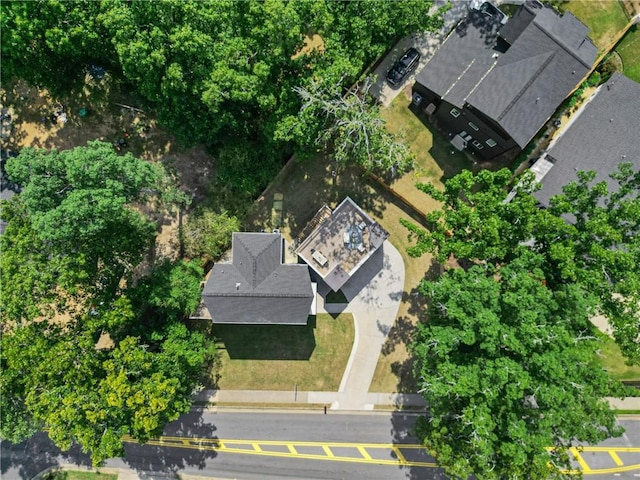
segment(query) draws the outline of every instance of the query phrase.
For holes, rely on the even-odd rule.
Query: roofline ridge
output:
[[[497,118],[498,121],[502,120],[524,94],[533,83],[535,81],[536,81],[542,71],[546,69],[550,62],[554,59],[556,55],[555,51],[551,52],[546,52],[547,57],[518,92],[511,101],[500,114]],[[536,58],[534,57],[528,57],[531,58]]]
[[[253,289],[257,288],[272,274],[275,269],[270,272],[260,283],[256,283],[256,278],[255,271],[257,267],[256,263],[258,257],[274,243],[274,241],[280,241],[279,248],[279,266],[283,265],[282,260],[282,235],[280,234],[261,232],[233,232],[233,240],[237,240],[247,251],[249,250],[248,246],[241,240],[240,235],[243,234],[255,234],[276,235],[271,242],[265,243],[264,247],[255,255],[251,255],[253,266],[253,277],[250,281],[240,272],[241,276],[251,285]]]
[[[571,48],[560,38],[550,32],[545,28],[544,28],[536,21],[537,15],[535,16],[532,22],[537,28],[558,45],[567,53],[573,57],[588,69],[592,68],[592,64],[589,64],[579,57],[575,51]],[[565,12],[562,16],[559,16],[559,19],[563,18],[564,16],[568,14],[575,18],[579,22],[586,27],[586,25],[579,20],[579,19],[569,12]],[[587,33],[583,41],[589,41],[595,48],[595,45]],[[597,50],[596,55],[597,57]],[[588,26],[587,29],[588,32]]]
[[[311,294],[304,294],[284,293],[278,294],[262,292],[227,292],[211,293],[203,294],[203,296],[212,297],[254,297],[277,298],[313,298],[313,292],[311,289]]]

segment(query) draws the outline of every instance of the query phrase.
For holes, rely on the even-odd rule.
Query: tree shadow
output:
[[[141,474],[148,472],[156,472],[171,473],[188,467],[202,469],[206,466],[206,461],[217,456],[214,446],[217,439],[216,426],[205,421],[201,411],[195,409],[183,415],[177,420],[166,425],[162,434],[171,437],[179,437],[175,442],[178,448],[170,448],[172,439],[161,439],[166,444],[154,445],[159,439],[155,439],[144,445],[132,442],[124,443],[125,456],[120,459],[107,460],[104,466],[111,466],[123,462],[129,467],[136,470]],[[69,451],[63,452],[54,445],[45,432],[39,432],[28,440],[18,444],[2,441],[1,472],[3,476],[10,474],[25,480],[28,480],[47,469],[65,464],[73,464],[82,467],[91,467],[90,457],[75,443]],[[182,439],[190,443],[185,444]]]
[[[316,324],[316,316],[310,316],[307,325],[231,325],[217,324],[213,326],[213,335],[223,344],[219,348],[227,351],[230,359],[259,360],[308,360],[315,349],[316,344],[314,332]]]
[[[215,434],[217,427],[205,421],[202,416],[202,410],[193,409],[165,427],[163,432],[164,436],[173,438],[162,439],[164,444],[159,445],[130,443],[126,444],[124,461],[127,465],[140,473],[151,472],[173,473],[188,468],[205,469],[207,460],[217,457],[216,447],[218,438]],[[176,444],[176,448],[170,448],[171,444]]]
[[[2,454],[0,458],[0,471],[3,477],[10,474],[25,480],[29,480],[39,473],[47,469],[58,466],[62,463],[71,463],[88,467],[92,465],[89,456],[82,453],[80,448],[76,444],[67,452],[63,452],[53,444],[46,433],[38,432],[31,438],[23,442],[16,444],[6,441],[2,441]]]
[[[414,445],[423,443],[415,436],[415,426],[418,415],[424,415],[424,413],[415,413],[395,412],[391,414],[390,424],[390,433],[392,438],[392,442],[398,449],[407,462],[416,463],[427,463],[432,464],[436,463],[435,459],[427,453],[425,449],[407,448],[402,448],[403,445]],[[415,480],[444,480],[448,479],[440,469],[432,467],[405,465],[397,467],[403,471],[408,479]],[[397,454],[394,452],[391,457],[397,458]]]

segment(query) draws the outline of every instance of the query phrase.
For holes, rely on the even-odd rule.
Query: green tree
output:
[[[142,442],[160,434],[164,425],[189,409],[191,395],[199,385],[204,364],[211,361],[214,346],[205,334],[188,328],[183,321],[199,305],[202,268],[197,261],[172,263],[165,260],[154,267],[148,275],[128,282],[155,237],[155,224],[142,212],[155,201],[161,209],[184,197],[171,188],[163,169],[126,155],[116,156],[111,145],[97,142],[70,151],[48,152],[27,149],[6,164],[9,175],[25,189],[3,205],[2,216],[9,223],[0,241],[3,252],[0,261],[2,332],[0,351],[0,436],[17,443],[45,427],[54,443],[65,451],[75,442],[91,455],[94,464],[123,453],[123,436],[128,435]]]
[[[216,260],[226,251],[231,242],[231,237],[232,233],[239,230],[240,226],[239,220],[235,216],[229,215],[225,210],[219,213],[207,208],[201,208],[189,214],[184,225],[182,234],[185,256],[192,258],[200,258],[206,262]]]
[[[90,1],[68,2],[54,0],[46,2],[30,2],[26,1],[4,2],[0,5],[0,23],[3,76],[6,79],[13,77],[22,78],[38,86],[45,86],[55,92],[62,92],[78,84],[78,80],[83,79],[86,68],[92,62],[110,66],[116,62],[115,52],[110,43],[104,39],[108,37],[108,33],[98,20],[101,7],[100,3]]]
[[[358,164],[367,171],[385,172],[391,170],[401,173],[411,168],[413,164],[412,155],[404,144],[398,142],[386,130],[384,120],[369,93],[372,83],[371,79],[367,78],[361,88],[343,95],[339,83],[328,87],[312,80],[309,88],[299,87],[295,89],[300,96],[303,103],[296,121],[292,121],[288,136],[297,141],[302,152],[310,152],[329,151],[332,158],[340,168],[350,164]]]
[[[562,470],[571,468],[566,450],[574,440],[595,443],[623,432],[616,424],[615,415],[603,397],[621,393],[596,360],[597,339],[591,335],[589,312],[595,298],[576,285],[568,285],[554,291],[546,286],[543,256],[530,252],[503,266],[472,266],[469,270],[457,269],[448,271],[436,282],[423,281],[419,289],[429,300],[427,323],[420,323],[412,349],[416,358],[421,392],[429,406],[428,416],[420,419],[417,432],[448,474],[456,478],[465,478],[473,473],[477,479],[521,478],[534,479],[563,478]]]
[[[121,281],[129,275],[152,243],[155,235],[155,224],[133,207],[135,203],[159,199],[166,186],[164,171],[159,167],[135,158],[130,153],[119,157],[109,143],[89,142],[87,146],[59,152],[24,148],[16,158],[9,159],[6,168],[9,177],[24,187],[15,203],[23,205],[22,223],[30,222],[31,233],[38,238],[30,250],[40,258],[45,254],[51,261],[39,266],[45,270],[54,268],[57,285],[71,293],[79,292],[93,297],[99,293],[109,298],[116,292]],[[14,290],[13,282],[23,282],[19,275],[8,275],[6,289]],[[17,245],[23,241],[10,231],[5,246],[13,242]],[[30,295],[21,300],[31,305],[37,305]],[[12,248],[7,251],[13,256]]]
[[[496,266],[514,259],[529,251],[535,251],[544,257],[543,270],[550,288],[555,289],[566,284],[577,284],[599,297],[595,308],[610,318],[616,340],[630,362],[640,362],[640,344],[637,337],[640,326],[638,307],[640,303],[640,240],[637,234],[640,228],[640,175],[627,164],[623,164],[611,176],[615,189],[610,192],[606,181],[594,183],[595,173],[578,173],[578,182],[571,182],[552,201],[549,209],[536,208],[537,201],[532,194],[536,187],[529,172],[516,183],[517,195],[507,201],[512,174],[505,170],[496,172],[482,171],[477,176],[465,171],[447,182],[443,193],[428,185],[419,185],[421,189],[443,204],[442,210],[427,215],[427,231],[407,221],[402,221],[417,242],[409,251],[413,256],[432,251],[441,263],[450,257],[469,262],[483,261]]]
[[[123,455],[123,436],[128,435],[143,443],[153,437],[161,434],[163,426],[188,410],[194,381],[194,371],[197,379],[205,354],[201,344],[191,342],[199,338],[188,334],[181,323],[170,328],[177,330],[156,344],[157,352],[133,337],[125,337],[112,349],[97,350],[95,342],[84,329],[82,322],[72,322],[61,328],[42,322],[35,322],[4,334],[2,340],[2,426],[0,432],[3,438],[16,442],[29,437],[38,428],[47,427],[50,439],[63,450],[68,450],[75,441],[91,456],[94,466],[106,459]]]

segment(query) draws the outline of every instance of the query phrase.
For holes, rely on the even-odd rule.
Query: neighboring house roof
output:
[[[323,206],[310,223],[317,225],[312,231],[305,235],[304,239],[297,248],[296,252],[323,280],[329,287],[335,291],[339,290],[382,245],[389,235],[383,227],[368,216],[350,197],[347,197],[327,216],[328,207]]]
[[[609,178],[609,174],[617,170],[619,164],[625,162],[631,163],[637,171],[640,167],[640,84],[618,73],[614,73],[610,79],[601,87],[557,140],[550,147],[541,161],[551,161],[553,166],[542,178],[542,187],[535,195],[543,206],[548,206],[551,197],[562,192],[562,187],[570,181],[577,180],[576,171],[596,171],[595,182],[606,180],[611,188],[615,188],[615,182]]]
[[[234,233],[232,239],[232,263],[226,264],[221,263],[215,264],[203,291],[203,300],[211,316],[214,323],[306,324],[314,297],[309,271],[307,265],[289,264],[282,264],[282,250],[283,242],[280,233]]]
[[[544,123],[589,70],[597,54],[597,49],[587,36],[588,28],[568,12],[560,17],[553,9],[534,3],[526,3],[502,29],[496,19],[473,10],[468,17],[459,24],[417,77],[417,82],[433,91],[446,101],[460,108],[469,104],[500,125],[511,138],[522,148],[530,141]]]

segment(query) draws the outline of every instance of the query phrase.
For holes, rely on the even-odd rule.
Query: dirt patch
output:
[[[3,111],[11,112],[10,126],[3,130],[2,148],[15,151],[28,147],[63,150],[85,145],[88,141],[99,140],[113,143],[115,149],[121,153],[131,152],[137,157],[152,162],[161,162],[175,178],[179,188],[192,198],[192,206],[205,200],[208,185],[215,174],[213,158],[202,145],[187,149],[180,148],[176,143],[175,138],[159,127],[152,113],[140,108],[135,99],[123,92],[117,81],[108,74],[98,80],[87,75],[83,89],[64,97],[53,97],[49,91],[32,87],[21,81],[6,85],[0,92]],[[178,253],[178,220],[177,212],[172,216],[165,213],[158,220],[157,255],[175,258]]]

